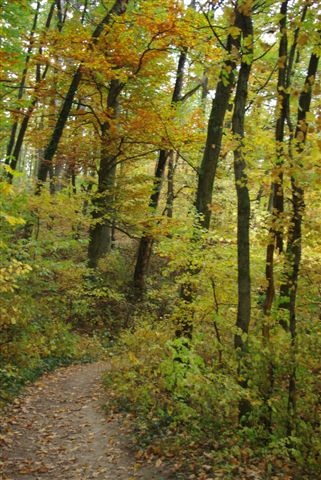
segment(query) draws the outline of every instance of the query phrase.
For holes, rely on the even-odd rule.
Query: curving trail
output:
[[[79,365],[61,369],[51,374],[45,375],[38,381],[28,388],[24,396],[9,409],[7,417],[1,420],[0,439],[0,478],[4,480],[115,480],[166,480],[170,478],[163,468],[160,461],[151,460],[151,463],[143,464],[135,458],[135,453],[131,450],[126,427],[116,416],[106,417],[101,407],[103,396],[100,380],[101,374],[106,368],[106,364],[96,362],[95,364]]]

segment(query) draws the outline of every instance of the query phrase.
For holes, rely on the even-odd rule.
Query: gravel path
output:
[[[142,464],[131,448],[125,425],[116,416],[106,417],[101,407],[104,394],[100,384],[100,377],[106,366],[102,363],[79,365],[61,369],[51,374],[45,375],[38,381],[27,389],[23,397],[10,408],[6,417],[1,419],[0,442],[0,478],[4,480],[87,480],[91,479],[106,480],[167,480],[171,478],[166,473],[160,461],[150,460],[151,463]]]

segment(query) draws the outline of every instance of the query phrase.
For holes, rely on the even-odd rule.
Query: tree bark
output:
[[[146,233],[141,238],[139,244],[135,267],[133,280],[136,298],[141,298],[145,289],[145,277],[148,271],[153,242],[153,237]],[[153,183],[153,191],[149,200],[149,207],[152,212],[156,211],[159,201],[163,179],[167,161],[167,159],[173,152],[162,149],[159,153],[158,161],[156,167]],[[187,49],[183,49],[180,54],[177,69],[176,80],[172,96],[171,103],[173,105],[177,104],[181,99],[181,95],[183,86],[184,70],[187,57]]]
[[[112,190],[114,186],[116,171],[115,154],[110,151],[109,140],[109,133],[110,125],[108,121],[102,125],[101,142],[101,153],[100,164],[98,174],[98,187],[93,199],[93,222],[90,228],[89,236],[88,257],[88,264],[89,268],[97,268],[99,259],[109,251],[111,247],[112,227],[112,213],[110,205],[112,204],[113,196]],[[123,86],[117,79],[110,82],[110,87],[107,100],[107,111],[111,112],[110,119],[115,120],[118,112],[119,94],[121,93]]]
[[[28,116],[30,112],[30,107],[22,120],[22,124],[18,136],[17,143],[16,140],[16,134],[18,130],[19,122],[17,119],[12,126],[9,141],[7,147],[6,161],[4,162],[13,170],[15,170],[19,157],[24,136],[24,132],[21,140],[21,129],[24,129],[23,125],[25,121],[26,116]],[[22,99],[24,95],[27,76],[28,75],[29,65],[33,48],[34,40],[34,36],[36,32],[41,3],[38,0],[30,34],[29,46],[26,53],[25,64],[22,74],[17,97],[18,101]],[[49,12],[46,24],[46,29],[49,28],[54,8],[54,3],[53,3]],[[8,178],[10,183],[12,182],[13,176],[10,172]],[[19,108],[19,114],[23,114],[22,110]],[[16,143],[20,144],[17,149]]]
[[[281,3],[280,20],[280,31],[281,37],[279,49],[279,60],[277,94],[278,101],[277,106],[277,117],[275,134],[276,146],[276,179],[272,184],[272,204],[274,220],[274,224],[273,231],[275,239],[275,246],[280,254],[283,250],[283,233],[280,224],[281,217],[284,211],[283,173],[284,155],[284,142],[285,126],[287,110],[287,104],[289,99],[289,95],[286,91],[286,86],[288,55],[287,20],[287,10],[288,0]]]
[[[275,132],[277,162],[276,163],[277,175],[276,179],[272,182],[270,200],[272,219],[272,224],[269,230],[269,243],[266,251],[265,276],[267,285],[263,307],[263,313],[264,315],[262,329],[263,341],[267,348],[270,341],[270,334],[269,319],[275,295],[274,268],[274,260],[275,250],[280,254],[283,250],[283,237],[282,214],[284,210],[283,175],[284,150],[285,122],[287,122],[290,132],[290,137],[293,137],[293,128],[290,119],[290,97],[289,90],[293,72],[295,55],[297,50],[300,27],[304,23],[308,7],[308,3],[303,6],[300,25],[295,31],[292,45],[288,51],[287,29],[287,16],[288,2],[281,2],[281,18],[279,23],[281,36],[279,48],[279,63],[277,89],[278,98],[277,117]],[[269,401],[273,391],[274,379],[274,363],[272,358],[268,359],[266,384],[263,388],[263,393],[265,409],[262,420],[268,431],[272,432],[272,412]],[[281,319],[280,323],[287,329],[286,323]]]
[[[167,179],[166,210],[166,214],[168,218],[172,218],[173,216],[174,193],[174,176],[176,167],[175,152],[171,151],[168,157],[168,166]]]
[[[40,194],[42,185],[46,181],[48,173],[51,167],[53,159],[58,147],[63,131],[69,115],[75,96],[83,75],[82,64],[80,64],[77,69],[73,77],[61,109],[58,116],[55,127],[48,144],[44,152],[44,156],[39,165],[38,178],[38,183],[36,193]],[[113,6],[93,32],[91,39],[94,45],[103,31],[104,27],[109,24],[114,15],[121,15],[126,11],[127,5],[129,0],[116,0]]]
[[[279,61],[277,91],[277,104],[276,113],[277,117],[275,131],[276,153],[276,164],[274,170],[275,180],[272,181],[270,198],[271,206],[272,224],[269,231],[269,243],[266,251],[265,276],[267,284],[263,309],[265,316],[269,316],[271,309],[275,293],[274,278],[274,258],[275,248],[280,254],[283,250],[283,241],[282,226],[280,226],[281,216],[284,210],[283,175],[284,151],[284,134],[287,109],[288,94],[286,92],[286,86],[288,55],[287,22],[287,14],[288,0],[281,2],[279,29],[281,36],[279,47]],[[267,327],[263,326],[263,335],[267,335],[266,328]]]
[[[232,54],[232,48],[236,42],[230,34],[227,40],[226,51],[227,49],[227,58],[224,63],[220,73],[220,78],[216,88],[216,92],[213,101],[208,124],[206,144],[202,160],[199,171],[195,205],[197,212],[200,216],[199,224],[205,229],[209,229],[211,216],[210,206],[212,202],[212,196],[216,172],[219,161],[225,116],[228,109],[229,103],[235,82],[235,70],[237,62],[237,58]]]
[[[285,152],[284,147],[285,123],[290,121],[290,96],[289,91],[294,64],[294,60],[297,48],[297,42],[300,30],[300,26],[294,31],[294,39],[289,52],[288,49],[287,26],[287,17],[288,1],[282,2],[280,11],[281,17],[279,24],[281,37],[279,48],[279,63],[277,88],[278,102],[276,111],[277,117],[275,132],[276,150],[276,156],[277,160],[274,175],[276,177],[271,186],[271,195],[272,225],[269,231],[269,242],[266,253],[266,261],[265,276],[267,284],[265,299],[263,307],[264,315],[269,317],[275,295],[274,276],[274,259],[275,249],[280,254],[283,250],[283,235],[282,216],[284,209],[283,174],[283,167]],[[301,17],[301,25],[304,22],[309,4],[304,5]],[[267,334],[265,325],[263,328],[263,334]]]
[[[297,335],[296,302],[299,274],[302,251],[302,222],[305,208],[303,187],[300,183],[300,177],[299,172],[291,177],[292,203],[292,213],[289,225],[287,244],[285,255],[285,270],[283,276],[284,280],[280,288],[280,295],[283,300],[279,307],[283,310],[287,310],[288,316],[287,320],[282,319],[290,333],[291,337],[291,366],[289,375],[288,396],[288,435],[291,435],[294,429],[296,414],[296,345]],[[308,128],[308,123],[306,118],[309,111],[312,98],[312,91],[318,69],[319,57],[316,53],[312,53],[309,64],[304,86],[300,94],[297,121],[294,137],[290,142],[290,151],[291,167],[300,169],[303,168],[300,158],[304,150],[305,146]]]
[[[234,108],[232,120],[232,129],[233,135],[238,144],[234,152],[234,163],[235,183],[237,195],[237,254],[238,276],[238,301],[236,325],[240,333],[236,333],[234,339],[234,343],[240,359],[239,374],[244,379],[240,381],[240,385],[245,388],[247,387],[247,373],[245,364],[247,351],[247,341],[246,337],[249,329],[251,310],[251,291],[250,268],[250,242],[249,238],[250,224],[250,198],[247,184],[246,163],[243,150],[244,127],[249,78],[251,69],[251,65],[253,58],[253,28],[251,14],[246,15],[237,10],[236,17],[237,26],[241,29],[243,40],[242,59],[238,77],[234,102]],[[239,407],[239,414],[241,419],[245,417],[249,412],[250,406],[249,402],[245,398],[240,400]]]
[[[225,115],[228,109],[231,96],[235,83],[235,71],[238,59],[240,43],[238,39],[233,38],[232,35],[228,35],[226,48],[227,52],[227,57],[223,64],[217,85],[208,123],[207,136],[204,152],[199,172],[195,203],[196,212],[198,216],[196,224],[208,230],[210,226],[211,213],[210,206],[212,202],[212,196],[216,171],[218,165],[222,139]],[[189,305],[192,304],[195,293],[195,287],[192,280],[188,280],[180,287],[180,298],[186,304],[184,316],[181,320],[176,331],[176,337],[184,336],[188,338],[192,338],[193,326],[193,308]],[[187,268],[188,273],[193,277],[199,272],[199,268],[190,264]],[[238,8],[237,2],[234,11],[234,21],[232,26],[237,26]],[[198,238],[198,233],[196,228],[194,231],[195,239]],[[236,52],[232,52],[234,46]]]
[[[288,105],[288,93],[286,93],[286,87],[287,77],[290,81],[290,73],[288,69],[288,55],[287,18],[288,0],[281,2],[279,28],[281,37],[279,47],[279,61],[277,87],[277,99],[275,135],[276,149],[276,164],[274,174],[276,177],[271,184],[271,190],[268,210],[271,211],[271,217],[272,224],[269,230],[269,242],[266,249],[265,272],[266,285],[265,296],[263,304],[263,314],[262,335],[265,346],[268,347],[270,340],[270,335],[269,318],[275,294],[274,271],[274,257],[276,248],[280,254],[283,250],[283,235],[282,226],[280,226],[281,218],[284,208],[283,176],[285,123],[287,115]],[[272,426],[272,412],[269,400],[273,392],[274,378],[274,364],[272,358],[267,358],[267,364],[265,381],[262,386],[262,394],[264,403],[264,407],[262,413],[262,422],[267,430],[271,432]]]

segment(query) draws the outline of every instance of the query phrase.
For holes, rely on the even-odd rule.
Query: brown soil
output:
[[[4,480],[95,480],[166,480],[170,478],[160,460],[151,459],[149,464],[145,458],[143,465],[132,448],[124,420],[114,415],[106,416],[102,408],[103,399],[105,394],[102,390],[100,379],[106,365],[102,363],[78,365],[58,370],[54,373],[45,375],[26,390],[25,394],[10,407],[5,418],[0,419],[0,478]]]

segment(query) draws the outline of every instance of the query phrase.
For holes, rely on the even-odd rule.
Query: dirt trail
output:
[[[72,366],[44,376],[27,390],[24,396],[9,410],[8,415],[2,422],[0,433],[0,479],[7,480],[123,480],[167,480],[171,477],[166,474],[161,465],[157,468],[154,460],[152,464],[142,465],[136,460],[134,452],[130,448],[126,427],[120,423],[117,417],[105,417],[101,407],[103,396],[99,378],[106,367],[103,363],[92,364]]]

